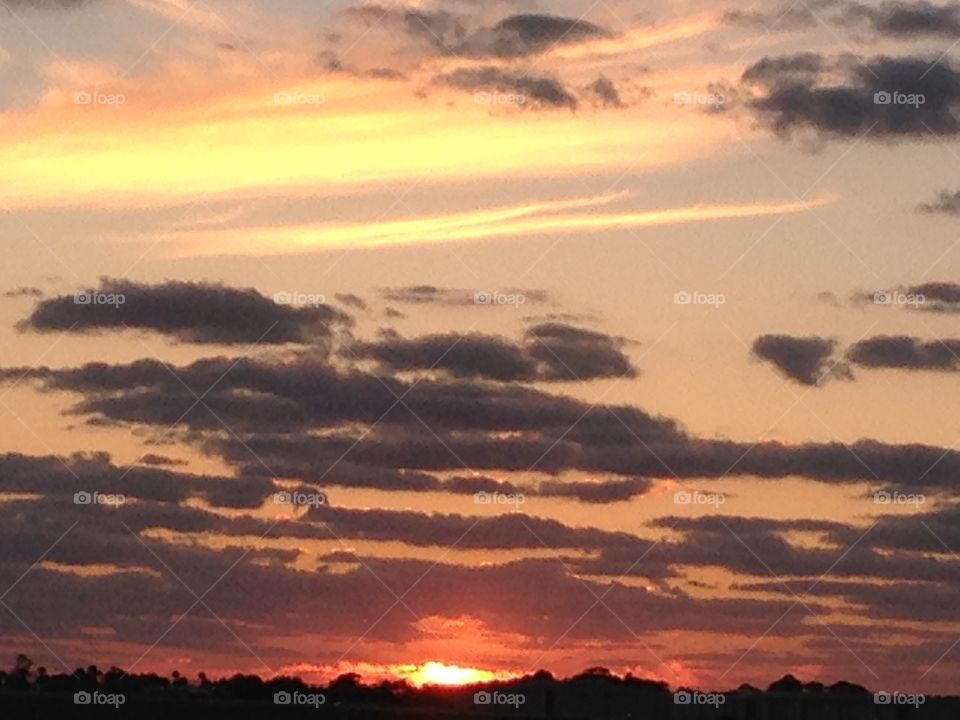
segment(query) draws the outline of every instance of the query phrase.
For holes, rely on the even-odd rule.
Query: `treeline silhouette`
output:
[[[748,685],[722,692],[707,693],[681,688],[673,691],[666,683],[629,676],[621,677],[602,667],[591,668],[571,678],[559,679],[544,671],[512,680],[453,687],[416,687],[404,681],[385,681],[367,685],[358,674],[344,674],[325,685],[312,685],[293,677],[262,678],[243,674],[212,680],[202,671],[191,681],[174,670],[169,678],[152,673],[132,674],[114,666],[104,671],[93,665],[70,673],[51,674],[24,655],[18,655],[11,670],[0,672],[0,718],[105,717],[167,718],[176,713],[177,720],[230,718],[321,717],[348,720],[412,720],[461,717],[560,718],[567,720],[673,719],[764,720],[891,720],[916,717],[932,720],[960,719],[960,698],[876,694],[856,684],[841,681],[829,686],[816,682],[804,683],[789,674],[762,690]]]

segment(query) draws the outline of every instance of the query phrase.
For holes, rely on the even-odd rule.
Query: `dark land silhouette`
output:
[[[153,674],[129,674],[114,666],[105,671],[93,666],[70,673],[51,674],[20,654],[11,670],[0,672],[0,718],[13,720],[70,717],[211,719],[242,718],[333,718],[345,720],[416,720],[432,718],[561,718],[565,720],[663,719],[774,720],[898,720],[902,718],[953,720],[960,718],[960,697],[938,697],[875,692],[844,681],[828,686],[815,682],[802,682],[789,674],[764,689],[747,686],[712,693],[681,688],[671,689],[666,683],[632,677],[620,677],[603,668],[592,668],[571,678],[559,679],[544,671],[513,680],[452,687],[415,687],[401,680],[367,685],[359,675],[346,674],[325,685],[311,685],[291,676],[265,680],[252,674],[212,680],[203,673],[189,680],[175,671],[169,678]]]

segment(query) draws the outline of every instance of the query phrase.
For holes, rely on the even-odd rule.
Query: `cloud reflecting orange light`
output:
[[[427,217],[409,217],[376,222],[318,223],[263,227],[228,227],[212,230],[182,231],[162,238],[175,246],[174,254],[185,256],[262,254],[281,255],[329,249],[348,249],[435,244],[445,242],[493,239],[507,237],[530,237],[553,233],[589,232],[796,213],[831,202],[829,197],[807,200],[709,204],[636,211],[599,212],[595,209],[623,196],[603,196],[571,200],[533,203]],[[561,212],[572,208],[584,208],[584,212]]]
[[[529,178],[545,174],[570,178],[594,168],[630,168],[633,172],[677,163],[723,151],[721,124],[703,114],[685,113],[682,124],[675,121],[682,109],[660,104],[592,114],[587,125],[581,115],[565,111],[497,111],[474,102],[473,94],[434,89],[428,98],[415,97],[409,85],[375,80],[352,82],[336,77],[290,76],[267,80],[236,77],[210,78],[210,86],[193,79],[181,87],[182,69],[172,68],[152,76],[98,84],[105,98],[122,97],[122,104],[74,104],[75,93],[90,89],[71,85],[69,78],[55,78],[40,104],[26,112],[0,114],[0,131],[6,136],[0,154],[4,175],[0,196],[9,208],[77,206],[132,208],[173,204],[202,192],[208,199],[261,197],[271,193],[322,195],[381,188],[387,182],[419,183],[444,179]]]
[[[428,661],[421,664],[386,664],[341,662],[334,666],[302,663],[281,667],[281,674],[289,674],[310,678],[317,681],[330,681],[343,674],[355,673],[361,676],[365,682],[395,681],[402,680],[419,687],[428,686],[460,686],[514,678],[518,674],[505,671],[496,671],[445,663],[438,661]]]

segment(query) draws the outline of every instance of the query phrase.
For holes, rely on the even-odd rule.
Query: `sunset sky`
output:
[[[449,684],[546,670],[565,676],[593,666],[705,689],[765,684],[787,672],[829,684],[843,678],[878,690],[953,693],[960,668],[960,323],[960,3],[854,0],[628,2],[624,0],[0,0],[0,659],[23,651],[54,673],[93,663],[140,671],[330,678],[342,672]]]

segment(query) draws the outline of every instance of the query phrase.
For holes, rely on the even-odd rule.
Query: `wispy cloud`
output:
[[[319,250],[419,245],[495,239],[508,237],[519,238],[584,231],[601,231],[794,213],[828,203],[831,198],[825,197],[810,200],[704,204],[645,210],[619,211],[597,211],[627,197],[625,193],[608,195],[495,207],[478,211],[439,214],[428,217],[405,217],[372,223],[366,222],[313,223],[270,227],[244,227],[188,230],[163,237],[179,249],[174,253],[187,256],[233,254],[292,254]]]

